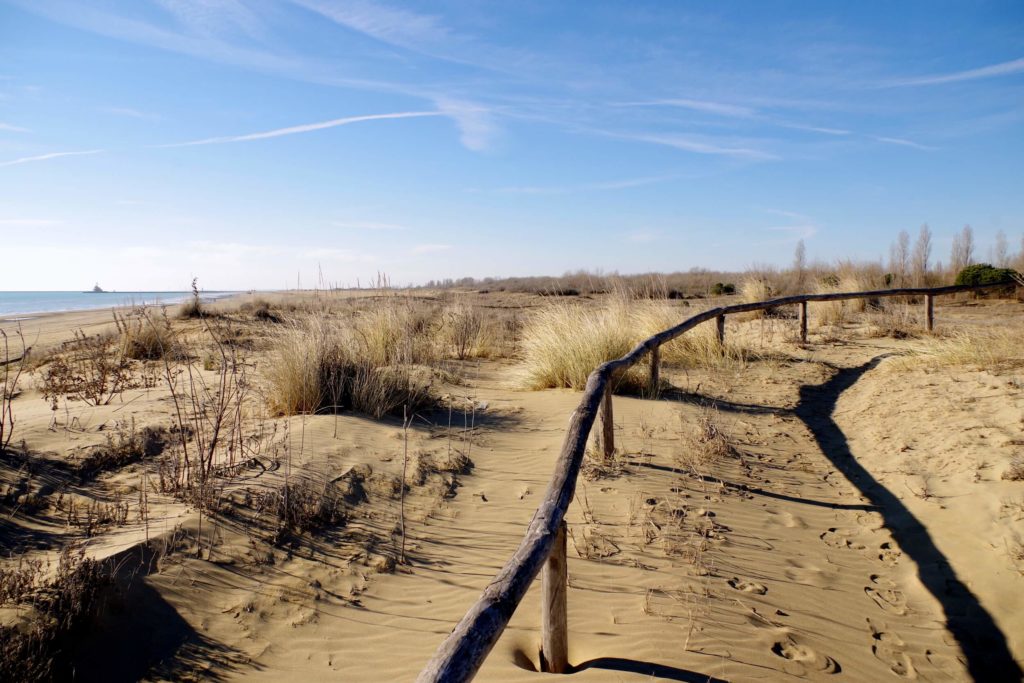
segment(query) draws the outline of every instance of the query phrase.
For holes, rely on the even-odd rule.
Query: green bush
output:
[[[955,280],[955,285],[968,285],[1011,284],[1016,273],[1012,268],[996,268],[989,264],[982,263],[970,265],[961,270]]]
[[[710,292],[712,296],[730,295],[735,293],[736,289],[735,285],[731,283],[724,283],[718,282],[713,285]]]

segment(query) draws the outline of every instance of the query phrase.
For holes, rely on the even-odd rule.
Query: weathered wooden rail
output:
[[[614,450],[612,380],[616,372],[631,367],[651,354],[650,393],[656,396],[660,380],[660,347],[700,324],[715,319],[718,342],[724,343],[726,315],[798,305],[801,341],[807,342],[808,303],[903,296],[924,297],[924,328],[930,332],[934,325],[934,298],[943,295],[1005,287],[1012,282],[997,285],[906,288],[857,292],[807,294],[713,308],[693,316],[673,327],[645,339],[623,357],[603,363],[590,374],[579,405],[570,417],[568,428],[549,486],[518,548],[441,645],[417,678],[418,683],[439,682],[452,683],[471,680],[498,639],[539,571],[543,566],[541,659],[544,670],[553,673],[569,672],[566,605],[567,571],[564,515],[572,499],[590,433],[599,412],[603,421],[598,441],[605,456],[610,457]]]

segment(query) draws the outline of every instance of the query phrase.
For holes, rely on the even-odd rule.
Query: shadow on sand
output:
[[[947,627],[962,648],[970,675],[976,681],[1017,681],[1022,679],[1022,671],[1009,650],[1005,636],[977,598],[957,576],[951,564],[937,547],[922,523],[916,519],[899,498],[876,480],[854,457],[844,434],[832,417],[840,396],[889,354],[882,354],[859,366],[839,370],[830,380],[820,385],[804,385],[800,390],[800,400],[793,412],[809,429],[825,455],[870,502],[883,516],[885,523],[904,553],[916,564],[920,580],[941,605],[945,614]]]

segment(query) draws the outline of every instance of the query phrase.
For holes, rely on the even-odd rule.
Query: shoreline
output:
[[[157,292],[103,292],[104,295],[122,295],[131,299],[132,295],[174,295],[166,300],[159,300],[148,303],[144,300],[140,303],[126,303],[122,300],[112,304],[75,308],[46,309],[30,311],[0,311],[0,323],[13,322],[20,320],[28,320],[48,315],[97,311],[129,308],[174,306],[182,304],[191,297],[191,292]],[[200,298],[203,303],[215,303],[247,292],[239,292],[228,291],[224,292],[213,292],[202,294]],[[1,293],[22,293],[20,292],[6,291]]]
[[[0,330],[8,335],[10,344],[14,344],[19,330],[24,338],[26,348],[31,348],[52,346],[69,338],[73,330],[93,331],[98,332],[108,326],[112,328],[114,324],[112,312],[123,312],[138,308],[138,305],[118,305],[95,308],[40,312],[36,313],[22,313],[0,314]],[[230,301],[236,297],[248,295],[248,292],[230,292],[218,297],[202,296],[203,303],[215,305]],[[171,304],[155,304],[151,307],[181,306],[182,300]]]

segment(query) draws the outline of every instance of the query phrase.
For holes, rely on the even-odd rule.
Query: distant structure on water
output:
[[[105,293],[105,289],[104,291],[97,282],[92,289],[88,292],[85,293]]]

